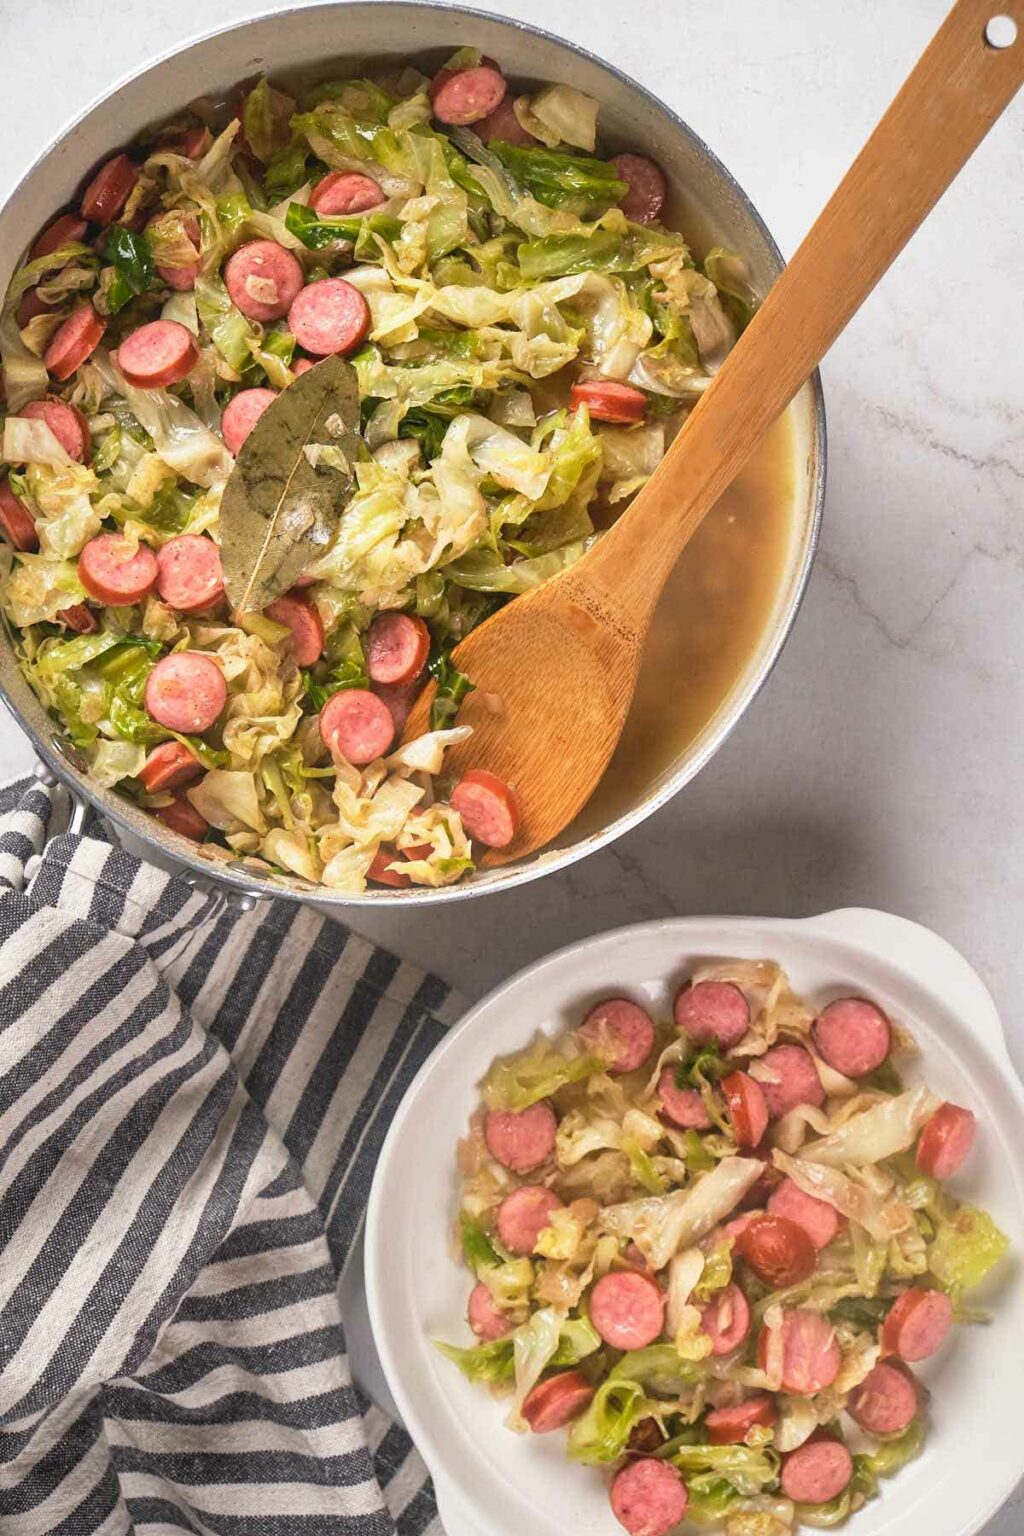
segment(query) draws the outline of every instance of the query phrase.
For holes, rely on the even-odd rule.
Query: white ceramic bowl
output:
[[[612,991],[636,995],[663,1015],[680,980],[700,957],[773,958],[785,967],[797,992],[820,1002],[844,990],[865,993],[912,1029],[921,1047],[920,1070],[936,1091],[976,1110],[980,1125],[975,1154],[954,1187],[959,1195],[985,1205],[1011,1238],[1018,1257],[1024,1245],[1024,1093],[1011,1064],[994,1004],[978,976],[957,952],[927,929],[883,913],[851,909],[805,920],[687,918],[638,925],[588,939],[539,962],[500,987],[469,1012],[421,1070],[398,1110],[380,1159],[369,1203],[366,1234],[366,1280],[370,1319],[385,1376],[402,1416],[434,1475],[447,1536],[620,1536],[600,1471],[567,1462],[562,1435],[516,1437],[503,1426],[504,1406],[467,1381],[430,1344],[431,1337],[472,1343],[464,1318],[469,1276],[450,1256],[449,1235],[456,1208],[455,1146],[477,1101],[477,1085],[495,1056],[521,1048],[539,1027],[552,1034],[577,1021],[587,1005]],[[954,1339],[921,1373],[934,1393],[927,1449],[850,1522],[857,1536],[970,1536],[997,1509],[1024,1470],[1019,1387],[1024,1376],[1024,1296],[1016,1259],[1005,1260],[985,1300],[996,1312],[991,1326],[958,1330]]]

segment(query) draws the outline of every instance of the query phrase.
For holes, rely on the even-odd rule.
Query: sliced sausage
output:
[[[148,546],[136,543],[119,534],[100,534],[85,544],[78,558],[78,577],[89,593],[100,601],[111,606],[129,606],[139,602],[152,591],[156,583],[158,571],[157,557]]]
[[[899,1296],[888,1313],[882,1326],[881,1339],[883,1353],[894,1355],[905,1361],[912,1363],[928,1358],[940,1348],[952,1326],[953,1310],[949,1296],[938,1290],[912,1287]]]
[[[784,1310],[781,1329],[781,1386],[784,1391],[804,1395],[812,1395],[832,1385],[838,1375],[842,1358],[832,1325],[824,1314],[801,1308]],[[767,1367],[770,1329],[763,1328],[758,1341],[758,1362],[763,1370]]]
[[[315,184],[310,195],[309,204],[315,212],[326,217],[342,216],[366,211],[378,206],[386,200],[379,183],[371,176],[357,172],[331,172]]]
[[[657,163],[645,156],[628,152],[612,157],[611,163],[619,180],[627,183],[628,190],[620,199],[618,205],[630,221],[641,224],[648,224],[658,218],[667,195],[667,182],[663,172]]]
[[[22,296],[19,302],[16,319],[19,330],[25,330],[32,320],[39,315],[53,313],[58,306],[48,302],[43,299],[36,288],[30,288]]]
[[[504,1198],[498,1208],[496,1219],[498,1236],[505,1247],[516,1256],[527,1256],[533,1252],[541,1231],[550,1224],[552,1213],[563,1208],[563,1203],[559,1197],[543,1185],[525,1185],[515,1190]]]
[[[977,1120],[971,1111],[946,1101],[934,1113],[921,1131],[916,1152],[916,1164],[920,1171],[931,1177],[942,1180],[950,1178],[959,1171],[973,1147]]]
[[[800,1504],[824,1504],[836,1497],[848,1486],[853,1474],[853,1462],[849,1450],[840,1441],[826,1438],[812,1438],[784,1457],[780,1474],[782,1490],[786,1497]]]
[[[186,651],[171,654],[158,661],[148,676],[145,689],[145,707],[153,719],[170,730],[185,734],[202,734],[216,723],[226,703],[227,691],[224,675],[217,663],[207,654]]]
[[[393,846],[382,844],[374,856],[367,872],[367,878],[375,883],[402,889],[411,887],[412,881],[399,870],[391,867],[395,863],[400,861],[397,853]]]
[[[738,1236],[737,1246],[743,1258],[758,1277],[773,1289],[780,1289],[801,1283],[810,1277],[816,1267],[816,1249],[805,1229],[786,1217],[767,1213],[753,1218]]]
[[[630,1462],[617,1473],[610,1488],[610,1499],[613,1515],[631,1536],[667,1536],[685,1517],[688,1501],[686,1485],[679,1471],[666,1461],[648,1458]]]
[[[877,1435],[901,1434],[909,1425],[918,1411],[919,1399],[917,1383],[911,1372],[898,1361],[880,1361],[851,1393],[846,1405],[847,1411],[859,1426],[869,1433]]]
[[[144,389],[166,388],[181,381],[191,372],[199,357],[198,339],[182,324],[170,320],[157,320],[140,327],[128,335],[120,344],[117,351],[117,363],[129,383]]]
[[[368,303],[362,292],[342,278],[327,278],[309,284],[296,295],[288,311],[288,326],[299,346],[316,357],[351,353],[362,343],[370,329],[371,319]]]
[[[768,1125],[768,1109],[764,1094],[759,1084],[746,1073],[737,1071],[726,1076],[721,1083],[737,1147],[756,1147],[761,1140]]]
[[[225,445],[230,453],[237,457],[239,451],[260,418],[277,397],[277,392],[267,388],[249,388],[236,393],[225,407],[222,414],[221,429]]]
[[[604,422],[620,424],[634,424],[643,420],[646,412],[646,398],[642,392],[630,386],[609,380],[595,379],[573,383],[570,393],[570,403],[573,409],[585,404],[591,417]]]
[[[152,793],[160,791],[183,788],[201,778],[205,770],[193,753],[183,743],[174,740],[161,743],[151,750],[139,774],[139,778],[145,789]]]
[[[155,814],[164,824],[177,833],[196,842],[202,842],[209,831],[209,824],[183,795],[177,795],[169,805],[155,809]]]
[[[183,613],[197,612],[210,607],[224,595],[223,573],[220,550],[213,540],[205,535],[186,534],[168,540],[159,551],[157,586],[160,596],[166,604]]]
[[[178,154],[186,158],[195,160],[201,158],[210,146],[212,141],[209,130],[204,127],[197,127],[186,130],[181,137],[161,147],[166,151]]]
[[[0,483],[0,527],[7,539],[14,549],[22,551],[33,551],[38,549],[38,538],[34,521],[24,502],[11,489],[8,481],[5,477]]]
[[[336,692],[326,702],[319,716],[319,727],[322,740],[330,751],[338,753],[355,766],[364,766],[385,755],[391,746],[394,733],[392,717],[385,703],[368,690],[352,688]]]
[[[709,1411],[704,1420],[708,1439],[712,1445],[728,1445],[744,1443],[749,1432],[756,1427],[773,1427],[778,1417],[774,1399],[770,1394],[761,1393],[739,1404]]]
[[[792,1180],[786,1178],[771,1195],[768,1201],[768,1213],[785,1218],[794,1223],[805,1231],[816,1249],[823,1249],[836,1238],[840,1225],[840,1215],[831,1204],[804,1193]]]
[[[73,213],[66,213],[61,215],[39,235],[29,251],[29,259],[34,260],[50,254],[66,244],[82,242],[87,233],[87,222]]]
[[[395,739],[399,738],[404,730],[406,722],[420,690],[420,685],[415,682],[411,684],[375,685],[373,690],[387,706],[392,716]]]
[[[286,314],[303,285],[304,277],[302,266],[292,253],[272,240],[256,240],[245,244],[232,254],[224,268],[224,280],[233,304],[248,318],[262,322],[278,319]]]
[[[450,797],[450,805],[460,816],[468,836],[487,847],[504,848],[512,842],[518,829],[520,817],[518,801],[514,791],[497,776],[485,770],[470,770],[463,776]]]
[[[721,1051],[727,1051],[739,1043],[750,1027],[749,1009],[743,992],[733,982],[703,981],[683,988],[675,999],[674,1015],[677,1028],[699,1045],[716,1044]]]
[[[477,1336],[490,1342],[507,1335],[511,1330],[512,1325],[508,1318],[495,1304],[490,1291],[483,1282],[478,1282],[470,1293],[467,1308],[467,1319],[470,1327]]]
[[[555,1114],[548,1103],[541,1101],[519,1111],[489,1111],[485,1123],[485,1141],[491,1155],[505,1167],[518,1174],[530,1173],[548,1159],[554,1151],[557,1125]]]
[[[512,98],[507,93],[499,106],[484,118],[477,122],[475,129],[478,136],[486,143],[496,140],[518,146],[525,147],[537,143],[537,139],[523,127],[516,115]]]
[[[316,365],[312,359],[304,358],[300,358],[292,363],[291,370],[294,376],[297,377],[308,371]]]
[[[562,1372],[537,1383],[523,1400],[522,1415],[533,1433],[546,1433],[563,1427],[581,1414],[590,1404],[595,1390],[580,1370],[571,1370]]]
[[[379,613],[370,625],[365,642],[367,673],[374,684],[400,684],[412,682],[422,673],[428,658],[430,647],[430,631],[421,618],[402,612]]]
[[[712,1339],[712,1355],[719,1356],[729,1354],[740,1346],[748,1336],[751,1324],[750,1308],[746,1297],[737,1284],[731,1283],[714,1294],[713,1299],[701,1309],[701,1330]]]
[[[823,1009],[814,1026],[813,1033],[816,1049],[827,1064],[845,1076],[856,1078],[876,1070],[885,1060],[890,1050],[891,1038],[890,1024],[884,1013],[874,1004],[861,997],[835,999]]]
[[[824,1104],[825,1094],[812,1057],[806,1049],[799,1045],[784,1043],[770,1048],[759,1060],[764,1073],[759,1072],[758,1077],[771,1118],[778,1118],[798,1106],[805,1104],[819,1107]]]
[[[53,335],[44,354],[44,364],[50,374],[59,381],[65,381],[85,362],[99,344],[106,330],[106,322],[96,312],[90,303],[83,303],[75,308]]]
[[[59,612],[58,617],[68,628],[77,633],[82,634],[96,632],[99,628],[99,622],[94,612],[84,602],[63,607]]]
[[[138,179],[138,170],[126,154],[121,153],[103,165],[87,186],[81,201],[81,214],[84,219],[105,227],[111,224],[121,214]]]
[[[322,655],[324,643],[323,625],[316,607],[309,600],[293,590],[274,600],[264,611],[273,621],[286,625],[291,631],[292,652],[297,666],[310,668]]]
[[[80,463],[88,463],[91,458],[91,435],[88,420],[81,411],[63,400],[47,398],[30,402],[17,413],[26,418],[43,420],[70,458]]]
[[[607,1273],[594,1284],[590,1296],[590,1315],[592,1324],[606,1344],[624,1351],[640,1349],[654,1342],[661,1334],[664,1324],[665,1297],[655,1282],[647,1276],[632,1270]]]
[[[676,1085],[674,1070],[668,1066],[661,1073],[657,1088],[657,1095],[661,1102],[664,1115],[680,1128],[701,1131],[709,1130],[713,1123],[699,1091],[692,1088],[681,1089]]]
[[[200,228],[197,217],[188,213],[183,221],[185,231],[196,252],[196,262],[183,267],[156,266],[157,273],[166,284],[176,291],[190,291],[194,289],[199,270],[198,261],[200,250]]]
[[[468,69],[454,71],[441,69],[430,84],[429,92],[435,117],[444,124],[465,126],[479,122],[487,117],[497,109],[505,97],[507,84],[499,69],[493,62],[482,60],[480,64]]]
[[[610,998],[592,1008],[579,1028],[578,1035],[587,1049],[607,1062],[608,1071],[618,1073],[632,1072],[646,1061],[654,1045],[655,1025],[648,1013],[636,1003],[624,998]]]

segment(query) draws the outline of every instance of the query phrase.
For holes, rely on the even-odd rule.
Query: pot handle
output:
[[[43,785],[51,790],[58,789],[67,797],[69,809],[66,823],[61,832],[82,836],[90,806],[69,782],[59,776],[41,759],[37,759],[32,771],[35,778]],[[219,918],[224,911],[239,915],[251,912],[264,897],[260,894],[221,888],[216,881],[197,875],[182,872],[177,877],[202,894],[218,898],[221,905],[211,915]],[[26,862],[26,880],[31,880],[39,868],[40,856],[36,855]],[[114,828],[108,825],[107,829],[111,838],[122,846]]]

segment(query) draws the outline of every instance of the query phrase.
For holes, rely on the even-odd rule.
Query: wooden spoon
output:
[[[486,855],[489,865],[524,856],[553,839],[583,807],[606,770],[631,705],[646,632],[666,578],[694,532],[1002,112],[1024,81],[1024,0],[958,0],[899,94],[674,441],[658,469],[614,526],[567,572],[508,604],[468,636],[454,651],[456,664],[474,680],[473,737],[449,750],[445,771],[487,768],[516,788],[522,808],[522,822],[512,845]],[[405,728],[406,741],[427,728],[433,686],[420,696]],[[1016,40],[1006,47],[999,41],[1016,23]],[[488,695],[501,702],[496,712],[482,706]]]

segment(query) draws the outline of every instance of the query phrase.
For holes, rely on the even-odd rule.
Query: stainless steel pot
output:
[[[285,10],[207,35],[116,86],[81,117],[35,162],[0,217],[0,282],[5,284],[30,239],[107,153],[202,94],[220,98],[238,81],[262,72],[336,74],[339,66],[408,58],[434,68],[457,47],[471,45],[499,58],[508,75],[524,81],[562,80],[600,100],[602,138],[615,149],[640,147],[663,164],[673,188],[672,221],[700,245],[721,243],[746,253],[756,291],[765,293],[782,265],[780,254],[761,218],[726,169],[685,123],[643,88],[584,50],[520,22],[452,5],[364,2]],[[633,827],[679,791],[714,754],[763,684],[790,630],[806,584],[820,523],[825,481],[825,421],[820,385],[816,377],[791,407],[794,436],[794,516],[786,563],[770,620],[744,673],[708,727],[668,764],[653,765],[649,777],[565,831],[556,845],[513,867],[489,872],[455,887],[397,892],[379,888],[356,897],[213,865],[197,856],[193,846],[113,792],[100,789],[78,770],[58,731],[24,680],[6,638],[0,640],[0,691],[39,754],[41,775],[62,780],[75,798],[91,803],[115,832],[137,838],[158,863],[171,863],[193,880],[215,881],[244,904],[267,894],[304,900],[326,909],[399,902],[404,906],[450,902],[517,885],[573,863]]]

